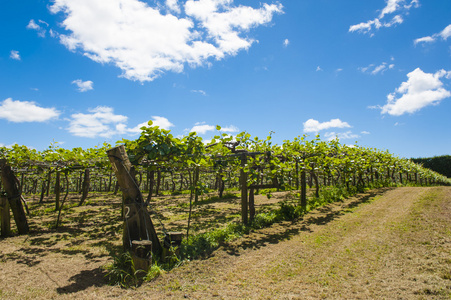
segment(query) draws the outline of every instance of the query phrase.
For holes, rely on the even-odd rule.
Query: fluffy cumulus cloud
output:
[[[157,126],[163,129],[169,129],[174,126],[167,118],[159,116],[151,116],[152,126]],[[139,124],[135,127],[128,130],[131,133],[140,133],[141,131],[141,129],[140,128],[149,126],[148,125],[148,122],[144,122],[140,124]]]
[[[224,132],[235,133],[239,131],[238,127],[237,127],[233,125],[229,125],[231,126],[223,127],[222,126],[221,131]]]
[[[386,5],[381,11],[377,17],[371,20],[350,26],[349,32],[354,32],[367,33],[374,34],[371,32],[375,29],[378,29],[382,27],[391,27],[395,25],[403,23],[403,15],[407,15],[409,11],[412,7],[418,7],[419,5],[418,0],[386,0]]]
[[[204,134],[209,131],[213,131],[217,128],[215,126],[211,125],[205,124],[205,122],[198,122],[188,131],[192,132],[196,132],[198,134]]]
[[[440,38],[444,41],[451,37],[451,24],[446,27],[441,32],[433,34],[433,35],[420,38],[414,40],[414,44],[416,45],[420,43],[427,43],[434,42],[439,38]]]
[[[419,67],[413,71],[407,74],[408,80],[400,85],[395,92],[388,95],[386,105],[381,107],[381,113],[395,116],[399,116],[408,113],[413,113],[429,105],[437,105],[444,99],[451,97],[451,92],[445,89],[443,85],[442,79],[451,79],[451,72],[449,71],[441,70],[435,73],[425,73]]]
[[[11,50],[10,54],[10,58],[16,60],[21,60],[21,58],[19,52],[20,51],[12,50]]]
[[[211,60],[220,60],[227,56],[236,55],[239,51],[248,49],[255,41],[248,36],[248,31],[255,27],[270,23],[274,15],[282,12],[282,4],[263,4],[257,8],[241,5],[234,5],[233,0],[189,0],[185,1],[169,0],[164,1],[114,0],[107,1],[99,0],[55,0],[50,8],[51,12],[63,14],[64,18],[61,24],[67,33],[58,35],[62,44],[72,51],[79,51],[94,61],[101,63],[112,63],[123,71],[122,76],[130,80],[151,81],[167,72],[182,72],[186,64],[192,67],[209,64]]]
[[[0,109],[0,119],[5,119],[9,121],[17,123],[28,122],[44,122],[56,118],[61,114],[54,108],[44,108],[39,106],[34,102],[14,100],[10,98],[8,98],[1,102]]]
[[[330,119],[332,120],[326,122],[322,122],[322,123],[318,121],[313,119],[310,119],[303,123],[304,129],[303,127],[303,131],[306,133],[318,132],[323,130],[327,130],[331,128],[350,128],[351,126],[346,122],[344,122],[339,119]]]
[[[93,82],[88,80],[89,81],[82,81],[81,79],[77,79],[77,80],[72,81],[72,84],[74,84],[78,87],[78,91],[83,92],[85,92],[93,89]]]
[[[67,130],[75,136],[93,138],[99,137],[110,138],[116,135],[133,135],[141,132],[140,127],[147,126],[147,122],[142,123],[130,129],[127,124],[128,117],[115,114],[112,107],[99,106],[89,110],[87,114],[82,113],[72,114]],[[157,116],[153,116],[153,125],[168,129],[174,125],[165,118]]]

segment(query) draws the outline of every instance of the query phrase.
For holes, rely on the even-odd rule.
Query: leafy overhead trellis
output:
[[[293,189],[301,191],[300,204],[306,206],[306,186],[315,187],[315,196],[319,195],[320,190],[329,186],[342,186],[348,189],[361,189],[369,186],[412,183],[419,184],[450,184],[450,180],[444,176],[404,158],[399,158],[388,152],[356,145],[342,145],[339,140],[324,141],[317,136],[310,140],[307,136],[299,136],[278,145],[273,142],[271,132],[268,137],[261,139],[246,132],[242,132],[233,137],[221,131],[221,126],[216,126],[217,134],[208,144],[194,132],[181,137],[174,137],[170,131],[154,126],[149,122],[148,126],[141,127],[141,135],[135,140],[120,140],[117,144],[124,144],[129,158],[134,167],[131,171],[140,189],[149,192],[146,202],[149,203],[153,193],[158,194],[163,190],[190,190],[190,203],[198,201],[198,195],[216,188],[221,198],[225,187],[241,190],[243,224],[248,222],[248,212],[253,218],[253,194],[262,188]],[[65,201],[60,202],[60,194],[63,189],[66,193],[64,199],[70,191],[81,192],[79,205],[82,205],[89,189],[101,191],[117,191],[117,183],[106,152],[112,146],[106,143],[102,146],[86,149],[79,148],[67,149],[59,147],[57,143],[52,143],[47,150],[40,151],[22,146],[0,147],[0,157],[10,166],[17,176],[21,193],[41,193],[41,200],[52,191],[55,195],[55,210],[60,210]]]

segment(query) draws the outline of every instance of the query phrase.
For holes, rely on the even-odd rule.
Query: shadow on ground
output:
[[[241,250],[252,248],[253,249],[258,249],[268,244],[276,244],[282,241],[290,239],[295,236],[300,234],[300,232],[312,232],[311,225],[324,226],[341,216],[362,204],[369,202],[375,197],[383,194],[392,188],[382,188],[380,189],[374,190],[352,197],[350,201],[345,204],[338,210],[333,210],[337,205],[337,203],[328,204],[317,209],[292,222],[285,222],[272,225],[269,229],[265,229],[252,233],[236,242],[224,245],[223,248],[229,255],[239,256]]]
[[[103,286],[107,284],[106,277],[105,279],[106,271],[100,268],[96,268],[91,270],[83,270],[79,274],[72,276],[68,281],[73,282],[66,286],[57,288],[57,294],[67,294],[76,293],[80,291],[85,290],[90,287],[99,287]]]

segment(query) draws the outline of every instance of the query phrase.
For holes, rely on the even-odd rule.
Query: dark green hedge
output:
[[[443,156],[437,156],[430,158],[420,158],[410,159],[414,162],[418,164],[422,164],[423,166],[443,175],[449,177],[447,178],[451,178],[451,156],[449,155],[445,155]]]

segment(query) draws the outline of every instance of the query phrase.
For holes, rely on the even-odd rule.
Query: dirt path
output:
[[[24,299],[28,298],[89,299],[116,298],[153,299],[322,299],[451,299],[451,187],[435,187],[431,188],[401,188],[380,190],[322,208],[293,223],[278,224],[264,230],[260,230],[215,251],[208,259],[193,261],[138,288],[126,290],[105,285],[102,271],[98,268],[107,261],[102,252],[90,262],[85,273],[71,272],[71,263],[79,264],[88,258],[81,253],[74,254],[55,251],[54,261],[40,259],[39,252],[28,250],[30,257],[4,257],[0,262],[0,274],[0,298]],[[1,247],[19,247],[19,245],[1,243]],[[87,284],[82,278],[91,278]],[[60,275],[66,271],[66,277]],[[57,280],[51,278],[66,278]]]

